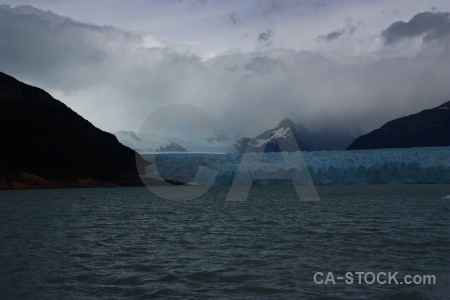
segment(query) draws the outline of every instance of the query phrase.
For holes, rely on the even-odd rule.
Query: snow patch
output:
[[[259,147],[276,139],[281,138],[286,138],[290,130],[290,128],[289,128],[282,127],[275,130],[270,133],[270,137],[267,139],[259,139],[255,140],[255,143],[251,146]]]

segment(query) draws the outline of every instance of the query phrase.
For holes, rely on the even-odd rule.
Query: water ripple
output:
[[[227,188],[213,188],[200,199],[183,202],[166,201],[153,196],[145,189],[137,188],[0,192],[0,299],[232,299],[446,299],[449,292],[449,202],[441,196],[448,194],[449,185],[335,186],[319,187],[320,202],[298,202],[292,187],[254,187],[246,202],[226,202]],[[438,279],[437,284],[425,286],[377,285],[318,285],[313,282],[314,272],[332,271],[340,276],[349,271],[398,272],[404,274],[434,274]]]

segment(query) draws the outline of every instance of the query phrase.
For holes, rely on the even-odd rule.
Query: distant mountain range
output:
[[[43,90],[23,83],[10,76],[0,72],[0,121],[1,135],[0,158],[0,188],[28,188],[91,185],[95,186],[114,185],[141,185],[136,164],[136,158],[142,165],[146,163],[134,151],[120,144],[115,136],[99,129]]]
[[[187,136],[182,138],[170,136],[158,136],[156,140],[147,140],[143,139],[133,131],[125,130],[114,132],[114,134],[120,143],[140,153],[157,152],[199,152],[226,153],[232,151],[234,141],[222,133],[215,133],[207,137],[195,136]]]
[[[130,148],[136,149],[138,145],[145,145],[133,131],[122,131],[111,134],[97,128],[43,90],[23,83],[10,76],[0,72],[0,129],[2,127],[0,153],[0,189],[19,188],[42,188],[72,186],[113,186],[142,184],[139,177],[146,162]],[[394,148],[450,146],[450,101],[437,107],[391,121],[377,129],[356,139],[348,132],[341,132],[329,129],[311,130],[289,119],[284,119],[274,128],[266,131],[252,138],[242,138],[236,142],[220,132],[201,139],[198,147],[197,141],[186,139],[174,141],[165,136],[153,151],[195,151],[204,152],[209,150],[224,151],[234,144],[237,151],[265,152],[295,151],[299,148],[304,151],[356,149]],[[141,167],[137,170],[136,159]],[[147,146],[143,151],[150,151]],[[156,181],[151,184],[162,184]],[[280,148],[279,141],[284,145]]]
[[[147,141],[142,141],[135,132],[123,130],[113,133],[122,144],[142,153],[149,152],[223,152],[228,152],[232,151],[245,152],[245,151],[256,152],[264,151],[269,152],[279,152],[280,150],[277,139],[283,139],[288,145],[287,151],[296,151],[299,145],[301,150],[306,151],[333,150],[343,150],[356,138],[348,132],[340,132],[327,129],[319,130],[311,130],[304,127],[300,124],[296,123],[289,119],[284,119],[274,128],[266,131],[253,138],[249,138],[243,137],[236,141],[230,138],[225,134],[221,133],[217,133],[202,140],[176,139],[168,137],[164,137],[160,140],[152,143]]]
[[[293,152],[299,149],[303,151],[338,150],[343,150],[356,138],[348,132],[342,131],[335,131],[330,129],[314,130],[310,130],[298,123],[286,118],[281,121],[275,128],[266,131],[253,138],[242,138],[235,143],[235,147],[239,152],[243,152],[247,151],[252,152],[280,152],[279,140],[283,143],[281,151]]]
[[[175,142],[170,140],[163,145],[157,147],[153,147],[156,145],[147,145],[150,143],[145,143],[135,132],[122,130],[123,131],[118,131],[114,133],[119,142],[128,147],[136,151],[141,152],[187,152],[186,148]]]
[[[431,109],[421,111],[418,113],[393,120],[385,124],[381,127],[369,133],[359,137],[348,147],[348,150],[365,149],[398,148],[423,147],[450,146],[450,101]]]

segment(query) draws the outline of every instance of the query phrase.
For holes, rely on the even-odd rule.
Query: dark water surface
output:
[[[450,185],[355,185],[349,186],[318,186],[321,202],[302,202],[297,199],[293,187],[254,187],[246,202],[225,202],[228,188],[213,188],[200,199],[182,202],[159,199],[143,188],[89,189],[18,191],[0,191],[0,299],[235,299],[450,299],[450,200],[442,198],[450,193]],[[325,285],[314,284],[314,272],[332,272],[337,276],[359,271],[368,272],[399,272],[398,280],[407,274],[436,275],[436,285],[357,284],[357,275],[353,284],[346,284],[343,280]]]

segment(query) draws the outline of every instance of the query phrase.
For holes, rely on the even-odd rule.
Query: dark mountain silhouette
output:
[[[422,111],[412,115],[393,120],[387,123],[380,128],[373,131],[365,135],[358,137],[348,148],[348,150],[363,149],[398,148],[423,147],[446,146],[450,146],[450,101],[435,108]]]
[[[290,152],[299,150],[306,151],[335,150],[343,150],[355,139],[349,132],[339,132],[328,129],[314,130],[310,130],[298,123],[286,118],[281,121],[275,128],[268,130],[253,138],[243,138],[236,142],[234,146],[240,152],[250,151],[251,152],[280,152],[280,148],[279,141],[283,143],[282,150]]]
[[[115,136],[99,129],[43,90],[23,83],[10,76],[0,72],[0,174],[5,178],[22,178],[23,172],[30,173],[54,182],[81,182],[96,182],[107,181],[119,185],[130,184],[135,185],[141,183],[136,165],[136,158],[141,164],[143,159],[132,150],[120,144]]]

